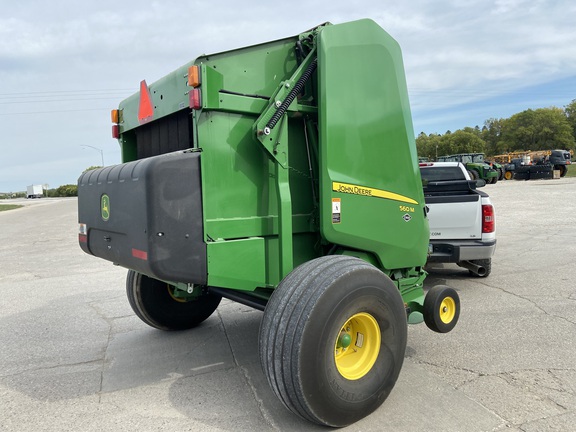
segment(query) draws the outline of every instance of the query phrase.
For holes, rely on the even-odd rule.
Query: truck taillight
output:
[[[495,231],[495,216],[494,209],[492,205],[484,204],[486,205],[482,205],[482,233],[491,233]]]
[[[119,130],[119,126],[118,124],[114,124],[113,126],[112,124],[112,136],[114,139],[118,139],[120,135]]]

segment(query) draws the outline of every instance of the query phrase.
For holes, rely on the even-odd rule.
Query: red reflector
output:
[[[136,258],[141,259],[146,261],[147,259],[147,252],[145,251],[140,250],[132,248],[132,255]]]
[[[118,139],[120,135],[119,130],[119,125],[115,124],[113,125],[112,126],[112,137],[116,139]]]
[[[201,99],[201,92],[199,88],[193,88],[189,93],[189,107],[195,110],[198,110],[202,108]]]
[[[495,218],[494,209],[492,205],[482,205],[482,233],[491,233],[495,231]]]
[[[421,167],[428,166],[432,166],[435,164],[431,163],[419,163],[420,168]]]
[[[138,117],[140,124],[145,123],[152,119],[154,111],[152,102],[150,92],[145,80],[142,80],[140,84],[139,106],[138,113]]]
[[[79,234],[79,242],[82,243],[87,243],[87,235],[81,234]]]

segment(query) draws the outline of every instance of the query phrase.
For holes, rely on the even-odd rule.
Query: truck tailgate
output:
[[[479,194],[471,194],[467,195],[441,196],[425,197],[428,210],[428,214],[430,229],[430,236],[431,240],[444,239],[468,239],[481,238],[482,217],[481,210],[481,205],[478,204],[481,198]]]

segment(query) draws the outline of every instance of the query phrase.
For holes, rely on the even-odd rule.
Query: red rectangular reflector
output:
[[[198,110],[202,108],[201,99],[201,93],[200,88],[193,88],[189,93],[189,107],[195,110]]]
[[[79,234],[79,242],[82,243],[87,243],[87,235],[81,234]]]
[[[147,252],[133,248],[132,249],[132,255],[136,258],[141,259],[146,261],[147,259]]]
[[[118,124],[114,124],[113,126],[112,124],[112,136],[114,139],[118,139],[119,137],[119,126]]]

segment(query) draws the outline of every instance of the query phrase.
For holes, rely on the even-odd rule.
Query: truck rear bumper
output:
[[[428,258],[428,262],[456,263],[461,261],[472,260],[487,259],[491,258],[495,251],[496,245],[496,240],[488,241],[473,240],[469,241],[448,241],[436,240],[430,242],[430,248]]]

